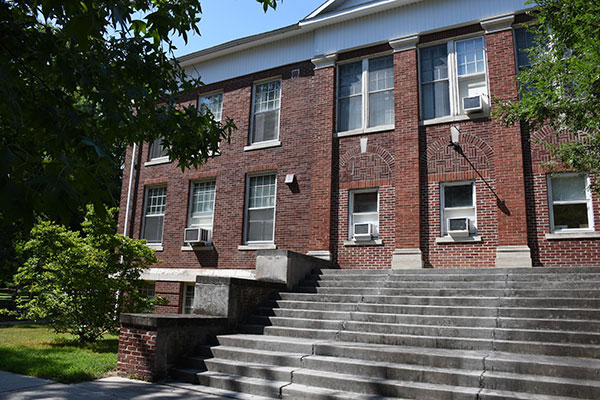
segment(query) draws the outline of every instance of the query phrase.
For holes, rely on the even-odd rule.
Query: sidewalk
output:
[[[247,400],[254,399],[258,400],[259,397],[223,391],[194,385],[178,384],[174,386],[166,384],[156,384],[116,377],[111,377],[73,385],[67,385],[44,379],[36,378],[0,371],[0,398],[4,400],[28,400],[33,399],[46,400],[50,399],[63,400],[97,400],[134,399],[138,400],[155,399],[182,399],[205,400],[218,400],[235,398]]]

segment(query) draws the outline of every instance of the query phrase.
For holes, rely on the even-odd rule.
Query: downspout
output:
[[[135,166],[135,161],[137,148],[137,144],[135,142],[133,145],[131,163],[127,198],[125,215],[125,219],[123,233],[124,236],[128,236],[128,227],[130,208],[131,194],[133,182],[133,177]]]

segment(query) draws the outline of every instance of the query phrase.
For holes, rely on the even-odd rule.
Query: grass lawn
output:
[[[64,383],[73,383],[92,380],[106,376],[116,369],[118,342],[118,336],[108,335],[93,344],[79,345],[74,336],[66,334],[56,334],[50,327],[43,325],[14,325],[12,326],[0,326],[0,370],[54,380]]]

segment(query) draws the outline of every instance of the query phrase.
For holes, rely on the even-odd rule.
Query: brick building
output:
[[[491,119],[492,99],[517,99],[516,73],[529,62],[522,49],[529,46],[532,38],[521,26],[530,19],[524,0],[407,0],[385,1],[331,0],[295,25],[227,43],[182,57],[179,62],[192,73],[198,71],[206,85],[181,100],[211,111],[217,120],[229,116],[238,125],[229,144],[222,142],[219,153],[199,169],[182,172],[164,154],[159,143],[144,143],[128,149],[121,200],[120,229],[133,238],[145,238],[163,262],[145,273],[149,293],[157,292],[171,301],[158,312],[184,312],[190,310],[196,274],[253,277],[257,249],[285,249],[332,260],[342,268],[429,268],[586,265],[600,263],[600,198],[588,189],[595,176],[548,170],[542,163],[551,159],[538,140],[569,140],[546,130],[531,133],[517,126],[506,127]],[[209,233],[207,246],[190,246],[184,242],[184,228],[203,228]],[[466,158],[461,156],[450,144],[453,132]]]

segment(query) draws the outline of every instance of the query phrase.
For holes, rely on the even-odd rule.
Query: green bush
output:
[[[30,294],[29,298],[18,298],[17,303],[22,319],[47,320],[58,333],[71,333],[79,337],[80,342],[92,342],[105,333],[114,333],[118,330],[120,314],[124,312],[141,312],[160,300],[150,300],[136,290],[142,270],[157,262],[153,251],[145,245],[145,241],[135,240],[116,233],[116,207],[97,214],[89,205],[80,233],[49,221],[40,220],[32,229],[30,239],[20,249],[26,261],[19,269],[14,282]]]

